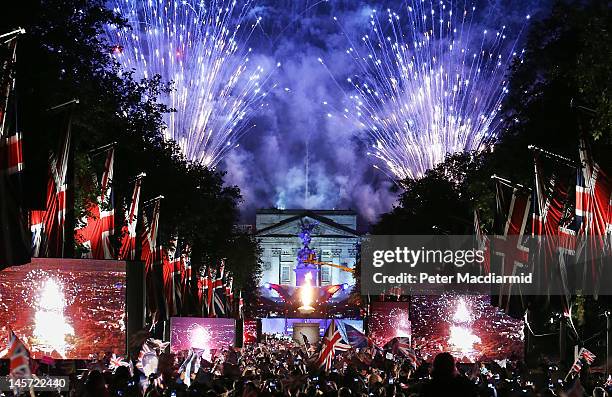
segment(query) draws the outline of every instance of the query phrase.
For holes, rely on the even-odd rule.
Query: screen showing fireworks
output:
[[[487,361],[506,358],[523,359],[523,321],[515,319],[507,315],[500,309],[491,305],[489,295],[460,296],[448,295],[441,296],[413,296],[411,304],[411,312],[413,343],[420,351],[422,356],[431,358],[441,351],[449,351],[461,362]]]
[[[82,259],[67,259],[33,258],[32,262],[25,265],[8,268],[0,271],[0,335],[7,335],[9,326],[26,346],[34,359],[48,356],[56,358],[83,359],[96,352],[109,351],[119,354],[125,354],[126,334],[125,328],[126,262]],[[7,339],[0,336],[0,351],[6,348]]]
[[[371,316],[369,320],[369,335],[377,346],[381,347],[395,337],[406,337],[410,336],[409,302],[373,302],[371,308]]]
[[[222,349],[234,346],[235,338],[235,320],[226,318],[203,318],[181,317],[173,317],[171,320],[171,328],[170,347],[172,352],[177,352],[192,349],[212,350],[213,349]]]

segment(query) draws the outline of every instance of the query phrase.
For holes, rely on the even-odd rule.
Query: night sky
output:
[[[243,137],[238,148],[229,154],[221,168],[227,172],[226,183],[239,185],[243,194],[242,217],[244,222],[253,223],[255,209],[275,207],[284,208],[341,209],[351,208],[359,213],[362,227],[376,220],[378,215],[391,209],[398,194],[390,191],[394,183],[386,175],[373,168],[371,159],[366,155],[367,149],[363,133],[337,115],[347,103],[343,92],[349,90],[346,80],[355,70],[355,64],[346,53],[351,40],[357,40],[368,31],[369,17],[371,8],[383,11],[389,8],[405,13],[405,3],[398,1],[365,2],[357,0],[323,1],[305,0],[253,1],[253,15],[262,17],[261,26],[248,44],[253,50],[253,61],[271,68],[279,61],[282,65],[271,78],[277,85],[266,101],[266,105],[256,119],[256,126]],[[474,32],[508,25],[508,35],[517,36],[527,14],[532,14],[532,21],[546,12],[548,2],[500,1],[466,3],[477,7],[477,20],[474,24]],[[329,72],[320,64],[319,57],[329,66]],[[308,163],[308,183],[305,175]]]

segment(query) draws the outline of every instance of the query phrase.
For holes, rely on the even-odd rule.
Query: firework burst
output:
[[[496,31],[478,30],[473,23],[475,8],[458,7],[451,3],[426,0],[410,0],[406,6],[406,16],[387,10],[383,19],[375,10],[370,13],[370,32],[362,37],[359,44],[351,45],[346,52],[355,62],[358,72],[347,80],[352,89],[346,95],[349,104],[341,113],[368,134],[371,147],[369,154],[377,159],[375,166],[382,165],[383,170],[395,179],[418,178],[444,160],[447,155],[467,151],[479,151],[491,144],[498,133],[501,122],[500,112],[502,100],[508,91],[506,73],[513,59],[520,59],[522,52],[515,52],[517,41],[507,42],[505,25]]]
[[[163,81],[173,82],[173,88],[166,103],[175,111],[166,116],[165,138],[174,140],[180,147],[186,158],[212,168],[216,167],[228,152],[238,145],[238,139],[252,127],[250,121],[268,93],[267,82],[270,76],[261,66],[251,67],[250,62],[251,49],[245,46],[261,19],[250,18],[251,4],[247,1],[238,5],[235,0],[115,0],[113,10],[127,20],[131,28],[107,27],[107,34],[115,49],[112,55],[127,69],[134,69],[138,77],[149,78],[159,74]]]

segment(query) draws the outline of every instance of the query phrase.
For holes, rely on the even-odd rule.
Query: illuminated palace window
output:
[[[291,283],[291,266],[287,264],[281,264],[280,271],[280,284],[286,285]]]
[[[331,270],[329,266],[322,266],[321,269],[321,283],[322,285],[326,285],[331,284],[332,279],[331,274]]]

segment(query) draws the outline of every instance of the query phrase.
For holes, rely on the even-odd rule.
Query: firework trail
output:
[[[249,65],[251,49],[244,46],[260,22],[260,17],[248,22],[251,3],[247,1],[237,5],[236,0],[113,0],[113,11],[126,19],[131,28],[106,27],[110,43],[114,45],[113,55],[127,69],[134,69],[137,76],[147,78],[160,74],[162,81],[173,82],[173,89],[166,104],[175,111],[166,115],[165,138],[174,140],[179,146],[187,159],[214,169],[230,150],[237,146],[239,138],[253,126],[248,124],[268,92],[266,88],[270,75],[261,66],[253,67]]]
[[[505,26],[496,31],[478,31],[473,23],[475,8],[458,7],[451,3],[426,0],[410,0],[406,6],[406,16],[387,10],[383,19],[374,9],[370,16],[370,32],[362,37],[358,46],[352,43],[346,52],[355,62],[358,72],[347,80],[351,87],[351,93],[345,93],[349,104],[342,112],[345,117],[368,133],[371,151],[367,154],[376,157],[375,167],[382,165],[383,171],[394,179],[419,178],[427,171],[443,161],[448,154],[469,151],[479,151],[491,144],[499,131],[501,102],[508,91],[506,73],[513,59],[520,59],[524,52],[515,53],[517,42],[507,43]]]

